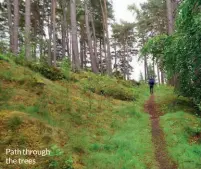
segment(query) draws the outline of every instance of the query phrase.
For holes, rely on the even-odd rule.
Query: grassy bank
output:
[[[187,98],[179,97],[173,93],[173,88],[169,87],[160,87],[157,93],[157,102],[162,108],[164,114],[161,118],[161,122],[160,123],[165,133],[168,150],[170,155],[177,164],[178,162],[178,168],[185,169],[201,169],[201,119],[197,114],[197,110],[193,106],[193,105]]]
[[[24,67],[16,64],[11,58],[1,57],[0,62],[0,109],[1,149],[0,168],[12,169],[13,168],[27,169],[27,167],[41,169],[47,168],[52,169],[59,169],[106,168],[138,168],[154,168],[155,164],[151,140],[149,119],[147,115],[143,113],[143,107],[144,101],[149,97],[144,86],[137,87],[133,83],[97,75],[87,72],[83,72],[76,74],[69,72],[68,79],[53,81],[44,77],[46,73],[53,70],[44,70],[40,67],[40,72],[35,72],[28,67]],[[41,157],[33,157],[36,161],[36,165],[5,165],[5,159],[10,157],[4,153],[6,148],[15,149],[25,149],[38,150],[46,148],[50,149],[52,153],[51,156]],[[21,158],[29,158],[17,155],[11,157],[16,159]],[[54,69],[52,73],[54,76]]]
[[[143,108],[145,100],[147,100],[149,96],[148,92],[145,92],[147,89],[145,85],[144,87],[140,88],[138,92],[142,94],[139,100],[129,106],[123,107],[115,112],[121,120],[117,121],[115,119],[111,119],[112,121],[112,127],[115,132],[111,135],[107,134],[107,133],[103,136],[103,140],[92,143],[90,149],[92,152],[90,156],[87,160],[87,168],[93,168],[104,169],[108,168],[113,169],[143,169],[147,168],[154,169],[156,165],[155,158],[154,160],[153,144],[152,144],[150,131],[151,131],[150,123],[148,114],[143,113]]]

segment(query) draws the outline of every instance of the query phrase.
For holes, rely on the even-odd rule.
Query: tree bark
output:
[[[115,56],[115,67],[116,73],[118,71],[117,66],[117,54],[116,43],[116,39],[114,43]]]
[[[84,49],[83,40],[81,37],[80,42],[80,57],[81,65],[81,69],[85,68],[84,67],[84,62],[83,64],[84,60]]]
[[[101,75],[103,73],[103,69],[102,56],[102,39],[100,37],[100,52],[99,50],[100,54],[100,69]]]
[[[90,18],[92,25],[93,33],[94,47],[93,45],[94,51],[94,55],[96,63],[96,67],[98,67],[98,61],[97,63],[98,58],[97,51],[97,43],[96,32],[94,22],[93,16],[90,14]]]
[[[50,51],[52,51],[51,47],[52,49],[51,41],[52,43],[52,24],[50,23],[52,19],[50,18],[52,17],[49,17],[48,22],[49,22],[48,25],[48,32],[49,36],[48,45],[48,64],[51,65],[52,65],[52,52]]]
[[[157,63],[157,70],[158,82],[159,86],[161,82],[160,77],[160,76],[159,63]]]
[[[162,69],[161,72],[161,83],[164,84],[165,82],[164,77],[164,73]]]
[[[86,28],[88,43],[90,53],[90,57],[92,70],[94,73],[98,73],[97,63],[94,53],[92,43],[91,34],[89,24],[89,13],[87,5],[87,3],[85,3],[85,20]]]
[[[25,56],[27,61],[31,61],[31,57],[30,48],[31,47],[30,44],[30,27],[31,27],[30,23],[31,25],[30,20],[30,8],[31,4],[30,0],[26,0],[25,3]]]
[[[66,49],[68,49],[67,38],[68,40],[67,33],[67,21],[66,14],[67,16],[67,11],[66,6],[67,8],[67,2],[64,0],[62,0],[62,10],[63,14],[61,18],[62,21],[61,25],[62,23],[62,57],[64,58],[66,55]],[[68,54],[69,56],[69,53]]]
[[[144,59],[144,64],[145,78],[145,82],[148,80],[147,75],[148,75],[147,68],[147,56],[145,54]]]
[[[53,51],[54,49],[53,56],[54,64],[53,64],[55,68],[56,66],[56,0],[52,0],[52,19],[53,33]]]
[[[167,11],[168,25],[168,33],[169,35],[173,33],[174,31],[174,26],[173,15],[173,11],[172,4],[171,0],[166,0]]]
[[[106,37],[107,51],[107,71],[108,75],[111,75],[112,74],[111,59],[110,46],[109,33],[108,29],[108,25],[107,18],[108,20],[107,7],[106,0],[104,0],[104,13],[103,17],[105,17],[104,21],[105,19],[105,25]]]
[[[105,18],[104,9],[102,4],[102,0],[100,0],[100,4],[103,18],[103,48],[105,56],[106,68],[107,70],[107,55],[106,40],[105,34],[106,30],[105,23]],[[103,69],[104,68],[102,63],[102,72],[102,74],[104,70]]]
[[[12,18],[11,8],[11,4],[10,0],[7,0],[7,4],[8,16],[8,24],[9,28],[10,40],[10,52],[13,52],[14,51],[13,46],[13,33]]]
[[[19,2],[18,0],[14,0],[14,21],[13,36],[13,49],[14,55],[16,55],[17,57],[18,51],[18,34],[19,20]]]
[[[73,69],[75,71],[79,71],[80,69],[80,63],[79,56],[78,47],[77,32],[77,28],[76,13],[76,4],[75,0],[70,0],[71,6],[71,25],[72,41],[72,53]]]

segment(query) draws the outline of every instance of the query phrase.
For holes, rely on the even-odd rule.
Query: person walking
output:
[[[154,86],[155,82],[154,78],[150,78],[149,81],[150,90],[150,94],[153,94],[154,90]]]

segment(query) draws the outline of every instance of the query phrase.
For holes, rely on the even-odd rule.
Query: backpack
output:
[[[149,85],[152,85],[152,87],[155,83],[154,79],[150,79],[149,81]]]

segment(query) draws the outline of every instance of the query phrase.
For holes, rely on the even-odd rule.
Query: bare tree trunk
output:
[[[116,39],[115,41],[114,47],[115,53],[115,67],[116,73],[118,71],[117,66],[117,54],[116,43]]]
[[[52,44],[51,46],[52,38],[52,26],[51,22],[50,24],[51,20],[50,18],[52,17],[49,17],[48,22],[49,22],[48,25],[48,32],[49,36],[48,45],[48,64],[51,65],[52,65],[52,51],[51,53],[52,49],[51,51]]]
[[[25,54],[26,60],[31,61],[30,45],[30,8],[31,4],[30,0],[26,0],[25,3]]]
[[[105,18],[104,9],[102,4],[102,0],[100,0],[100,4],[103,17],[103,48],[105,56],[106,65],[107,67],[107,53],[106,42],[105,31],[106,33],[105,22]],[[102,74],[103,72],[103,63],[102,65]]]
[[[108,75],[111,75],[112,73],[111,57],[110,48],[110,43],[109,36],[108,25],[107,18],[108,20],[107,7],[106,0],[104,0],[104,10],[105,8],[104,13],[104,15],[103,16],[105,17],[104,21],[105,19],[105,25],[106,37],[107,51],[107,69]]]
[[[155,58],[153,56],[153,77],[155,80]]]
[[[68,31],[67,26],[67,17],[66,19],[67,12],[67,8],[66,10],[67,6],[67,2],[64,0],[62,0],[62,10],[63,14],[61,18],[62,22],[61,25],[62,23],[62,57],[64,58],[66,55],[66,49],[68,49],[68,43],[67,38],[68,40],[67,34],[68,36],[67,31]],[[69,57],[69,52],[68,55]],[[67,51],[68,53],[68,50]]]
[[[13,49],[13,33],[12,18],[11,8],[11,4],[10,0],[7,0],[7,4],[8,16],[8,24],[9,28],[10,40],[10,52],[11,52],[15,51]]]
[[[16,56],[18,53],[18,34],[19,20],[19,2],[18,0],[14,0],[14,21],[13,36],[13,51]]]
[[[125,81],[126,79],[126,47],[125,43],[123,47],[124,49],[123,62],[123,75]]]
[[[161,82],[160,77],[160,76],[159,63],[157,63],[157,70],[158,82],[159,86]]]
[[[54,64],[53,64],[55,68],[56,66],[56,0],[52,0],[52,19],[53,33],[53,50],[54,48],[53,56]]]
[[[69,29],[67,25],[65,26],[67,26],[66,29],[66,37],[67,51],[67,55],[70,59],[70,53],[69,40]],[[66,19],[67,19],[67,18],[66,17]]]
[[[171,0],[166,0],[167,11],[168,25],[168,34],[172,34],[174,30],[173,15],[172,3]]]
[[[94,44],[94,52],[97,68],[98,66],[98,61],[97,63],[98,58],[97,51],[97,43],[96,32],[94,22],[93,16],[90,14],[90,19],[91,17],[90,21],[91,20],[93,32]]]
[[[144,64],[145,78],[145,82],[148,80],[147,75],[148,74],[147,69],[147,56],[145,54],[144,59]]]
[[[76,13],[76,1],[74,0],[70,0],[71,6],[71,25],[72,41],[72,50],[73,70],[75,71],[79,71],[80,69],[80,63],[79,56],[78,47],[77,32],[77,28]]]
[[[99,50],[100,54],[100,69],[101,75],[103,73],[103,69],[102,56],[102,39],[100,37],[100,52]]]
[[[164,84],[165,83],[164,78],[164,73],[162,69],[161,72],[161,83]]]
[[[81,37],[80,42],[80,57],[81,65],[81,69],[85,68],[84,67],[84,63],[83,65],[84,59],[84,51],[83,40]]]
[[[92,70],[94,73],[98,73],[97,62],[93,51],[92,42],[90,29],[89,24],[89,17],[88,19],[89,15],[89,12],[87,7],[87,3],[85,3],[85,20],[87,36],[89,49],[90,53],[90,57]]]
[[[87,61],[86,48],[86,42],[85,41],[83,42],[84,48],[83,46],[84,50],[83,53],[84,51],[84,59],[83,57],[84,65],[85,70],[87,67]]]
[[[44,45],[43,37],[44,31],[44,22],[45,18],[44,14],[45,16],[44,12],[45,14],[44,9],[42,6],[42,8],[41,11],[42,9],[41,18],[42,18],[41,21],[40,36],[40,58],[43,57],[44,57],[43,51],[44,51],[46,50],[42,48],[46,47]]]

